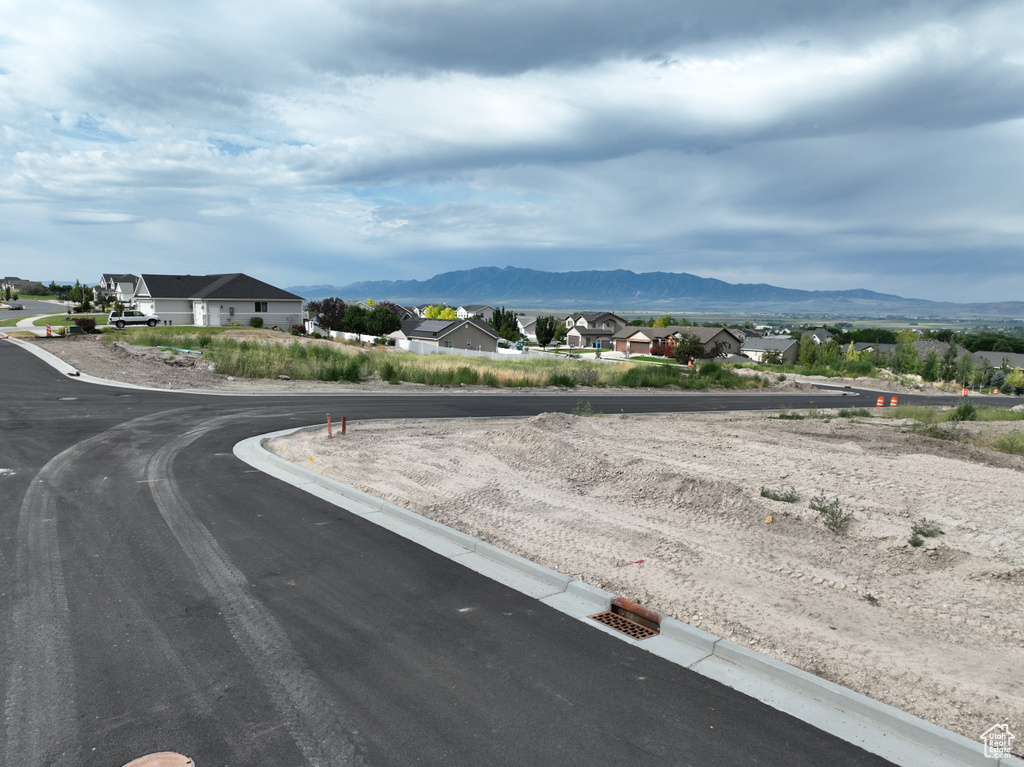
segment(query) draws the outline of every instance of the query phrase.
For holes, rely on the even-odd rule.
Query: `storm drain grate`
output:
[[[600,623],[638,640],[652,637],[659,635],[658,631],[647,627],[614,612],[609,611],[589,616],[587,616]]]

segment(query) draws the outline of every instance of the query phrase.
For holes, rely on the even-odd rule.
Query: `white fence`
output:
[[[523,356],[529,354],[530,350],[501,349],[497,352],[487,352],[455,348],[440,347],[419,341],[404,339],[395,339],[395,347],[422,355],[443,354],[499,360]],[[331,338],[368,343],[374,343],[379,341],[381,337],[370,335],[349,333],[338,331],[330,331],[326,334]],[[307,321],[307,332],[324,332],[311,321]]]
[[[497,352],[487,352],[454,348],[447,348],[412,340],[402,339],[396,339],[396,347],[421,355],[442,354],[490,359],[495,360],[508,359],[512,357],[520,357],[530,352],[513,349],[502,350]]]

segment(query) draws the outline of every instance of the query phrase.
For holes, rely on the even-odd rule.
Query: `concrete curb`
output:
[[[589,615],[608,610],[615,595],[538,564],[324,476],[312,469],[273,455],[263,447],[264,440],[326,428],[322,425],[281,430],[244,440],[233,448],[238,459],[389,529],[607,633],[742,692],[836,736],[904,767],[1024,767],[1024,760],[1014,757],[988,758],[981,744],[853,691],[669,617],[662,621],[660,636],[638,641],[589,619]]]

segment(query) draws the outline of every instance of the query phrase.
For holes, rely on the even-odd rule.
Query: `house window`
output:
[[[268,312],[268,302],[264,301],[255,301],[255,313],[264,313]]]

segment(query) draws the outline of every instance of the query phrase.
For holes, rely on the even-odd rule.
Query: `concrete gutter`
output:
[[[615,595],[538,564],[327,477],[309,467],[280,458],[262,447],[265,440],[326,428],[322,425],[279,431],[247,439],[234,446],[234,454],[249,465],[390,530],[437,553],[538,600],[592,627],[721,683],[903,767],[1024,767],[1024,760],[1014,757],[986,758],[983,743],[969,739],[846,688],[672,618],[662,619],[659,636],[638,641],[588,618],[593,614],[608,611]]]

